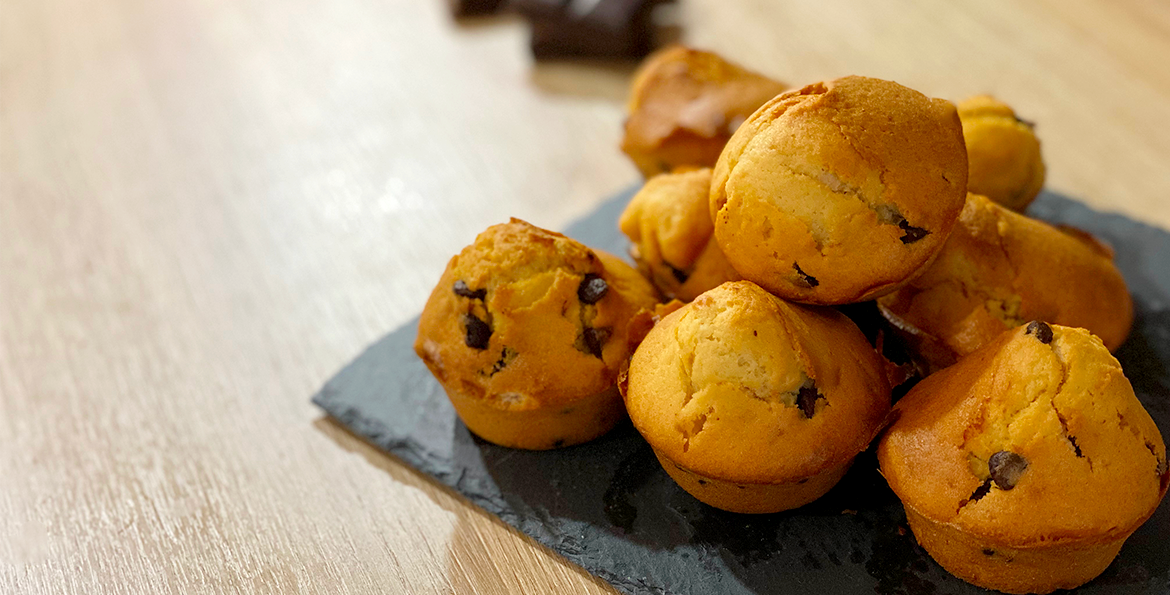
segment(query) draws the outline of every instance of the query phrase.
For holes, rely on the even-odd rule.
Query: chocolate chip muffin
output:
[[[1105,570],[1130,534],[1154,513],[1170,482],[1163,439],[1116,361],[1098,339],[1085,330],[1033,322],[1006,333],[954,365],[923,380],[894,407],[894,421],[877,448],[882,473],[904,505],[910,526],[917,540],[938,563],[956,576],[979,586],[1014,593],[1043,593],[1080,586]]]
[[[866,448],[889,410],[890,393],[877,355],[854,324],[836,310],[801,306],[780,300],[751,282],[728,282],[699,296],[696,300],[662,319],[650,332],[632,357],[622,390],[631,421],[652,447],[665,470],[680,486],[702,502],[724,510],[746,513],[768,513],[799,507],[825,494],[844,474],[857,454]]]
[[[609,254],[596,252],[566,237],[513,218],[509,223],[492,226],[478,236],[474,243],[452,258],[422,312],[415,350],[445,389],[457,413],[472,432],[499,445],[529,449],[546,449],[586,442],[610,430],[624,415],[615,382],[619,368],[628,358],[658,299],[653,288],[637,271]]]
[[[965,198],[967,166],[961,127],[954,106],[889,81],[852,76],[787,92],[762,106],[735,132],[716,165],[709,197],[717,242],[738,273],[785,299],[814,304],[840,304],[868,300],[894,290],[926,266],[943,244],[961,209]]]
[[[956,226],[938,257],[923,274],[898,290],[877,300],[882,312],[933,368],[945,367],[1008,330],[1033,319],[1087,329],[1099,337],[1111,351],[1123,344],[1133,320],[1133,305],[1124,280],[1112,260],[1111,251],[1081,230],[1064,231],[1009,210],[981,196],[971,194]]]
[[[646,178],[683,166],[710,167],[714,164],[731,134],[758,107],[784,90],[785,86],[781,83],[733,64],[713,53],[680,46],[674,46],[660,51],[647,58],[635,76],[628,104],[629,113],[621,147]]]
[[[619,220],[619,228],[632,242],[630,251],[639,268],[665,296],[689,302],[700,294],[725,282],[740,279],[715,242],[707,202],[712,170],[706,168],[652,177],[633,198]]]
[[[1040,143],[1035,133],[1033,124],[1018,117],[1012,108],[990,96],[983,95],[970,98],[959,103],[958,108],[968,155],[968,191],[982,195],[1010,209],[1023,212],[1039,193],[1044,183],[1046,170],[1041,155]]]

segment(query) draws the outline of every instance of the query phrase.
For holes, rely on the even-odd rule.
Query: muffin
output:
[[[603,252],[596,252],[566,237],[513,218],[509,223],[492,226],[478,236],[474,243],[452,258],[422,312],[415,350],[444,388],[460,418],[472,432],[493,443],[515,448],[546,449],[586,442],[609,431],[623,416],[622,402],[614,384],[619,368],[628,358],[658,299],[653,288],[634,268]]]
[[[630,419],[653,449],[665,470],[681,487],[705,504],[736,513],[768,513],[799,507],[823,495],[844,475],[856,455],[867,447],[890,408],[889,390],[878,357],[854,324],[836,310],[801,306],[780,300],[749,281],[728,282],[699,296],[696,300],[662,319],[648,334],[631,359],[622,389]]]
[[[924,379],[893,409],[895,421],[882,438],[877,452],[882,473],[904,505],[911,529],[920,544],[947,571],[975,585],[1012,593],[1043,593],[1076,587],[1098,576],[1111,562],[1127,538],[1154,513],[1170,482],[1163,439],[1115,360],[1100,341],[1085,330],[1033,322],[1007,332],[953,366]]]
[[[700,294],[725,282],[740,279],[715,242],[707,202],[712,170],[706,168],[652,177],[633,198],[619,219],[619,228],[632,242],[630,251],[639,268],[664,296],[690,302]]]
[[[956,226],[935,262],[920,276],[896,291],[877,300],[880,309],[896,328],[904,332],[923,358],[934,368],[943,367],[972,352],[1009,329],[1034,319],[1063,325],[1086,328],[1101,339],[1109,350],[1116,350],[1125,340],[1133,319],[1133,304],[1122,275],[1113,263],[1111,251],[1083,231],[1058,229],[1009,210],[979,195],[970,195]]]
[[[814,304],[838,304],[865,301],[894,290],[927,265],[942,246],[965,201],[967,166],[961,128],[954,106],[889,81],[851,76],[785,93],[762,106],[735,133],[715,166],[709,198],[717,242],[738,273],[784,299]]]
[[[1039,193],[1044,183],[1046,170],[1041,156],[1040,143],[1035,134],[1033,124],[1018,117],[1011,107],[989,96],[976,96],[960,102],[958,108],[968,155],[968,191],[985,196],[1012,210],[1023,212]]]
[[[714,165],[724,145],[738,126],[758,107],[784,90],[782,83],[732,64],[714,53],[674,45],[649,56],[635,76],[628,104],[629,113],[621,147],[646,178],[671,171],[680,166],[707,167]]]

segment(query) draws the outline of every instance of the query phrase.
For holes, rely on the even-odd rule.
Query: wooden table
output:
[[[323,418],[307,399],[323,382],[367,345],[417,313],[448,258],[486,226],[514,215],[556,229],[638,179],[617,149],[628,68],[531,64],[524,24],[513,17],[454,24],[440,0],[109,0],[1,0],[0,5],[0,593],[604,593],[612,590]],[[1091,204],[1170,228],[1170,4],[1156,0],[1019,2],[682,0],[685,39],[794,84],[857,72],[897,80],[933,95],[955,98],[989,90],[1038,123],[1053,188]]]

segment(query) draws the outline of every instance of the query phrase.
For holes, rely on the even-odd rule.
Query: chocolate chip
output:
[[[463,316],[463,320],[466,330],[465,342],[468,347],[479,350],[483,350],[488,347],[492,329],[487,323],[481,320],[473,314],[468,313]]]
[[[990,490],[992,481],[991,479],[987,479],[974,491],[968,500],[968,502],[972,502],[977,501],[988,494]]]
[[[591,354],[600,359],[602,358],[602,350],[612,333],[610,327],[596,328],[586,327],[581,336],[586,351]]]
[[[477,290],[471,290],[464,280],[457,280],[454,284],[453,290],[455,294],[469,299],[482,300],[486,298],[487,290],[482,288]]]
[[[489,376],[493,376],[500,371],[516,357],[517,352],[508,347],[505,346],[501,351],[500,357],[493,365],[492,369],[489,374]]]
[[[800,388],[797,394],[796,402],[806,418],[812,418],[814,414],[816,400],[825,398],[819,392],[813,384],[810,382]]]
[[[671,271],[674,277],[680,284],[686,282],[689,277],[687,272],[674,267],[671,265],[667,264]]]
[[[1054,336],[1051,328],[1047,323],[1040,321],[1032,321],[1027,325],[1026,334],[1033,335],[1043,344],[1050,344],[1052,341]]]
[[[995,551],[991,549],[985,548],[982,551],[983,555],[988,556],[993,556],[995,555]]]
[[[580,301],[586,304],[594,304],[601,300],[608,292],[608,285],[604,279],[594,273],[590,273],[585,275],[581,283],[578,288],[577,294]]]
[[[1028,462],[1022,456],[1010,451],[999,451],[991,456],[988,461],[988,466],[991,478],[997,487],[1004,490],[1009,490],[1013,489],[1028,466]]]
[[[911,226],[904,218],[898,223],[898,227],[906,233],[899,238],[903,244],[910,244],[919,241],[931,233],[929,231],[923,228]]]
[[[792,265],[799,278],[797,283],[803,285],[807,288],[813,288],[819,286],[819,281],[814,277],[805,273],[796,262]]]

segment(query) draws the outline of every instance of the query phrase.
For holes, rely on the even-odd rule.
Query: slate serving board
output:
[[[469,500],[628,594],[669,594],[906,593],[987,593],[950,576],[915,543],[900,504],[878,473],[872,449],[861,456],[842,482],[823,498],[796,511],[767,515],[737,515],[707,507],[677,487],[659,466],[648,446],[627,422],[603,438],[581,446],[543,452],[519,451],[496,446],[474,437],[458,419],[440,387],[412,350],[417,318],[378,341],[324,385],[312,401],[359,436],[466,496]],[[1032,217],[1085,228],[1110,243],[1135,299],[1137,316],[1132,335],[1116,355],[1164,436],[1170,436],[1170,233],[1120,216],[1100,213],[1061,196],[1046,192],[1030,208]],[[1104,575],[1077,591],[1085,593],[1170,594],[1170,497],[1130,539]],[[593,247],[624,255],[627,243],[615,224],[633,190],[611,199],[565,233]]]

